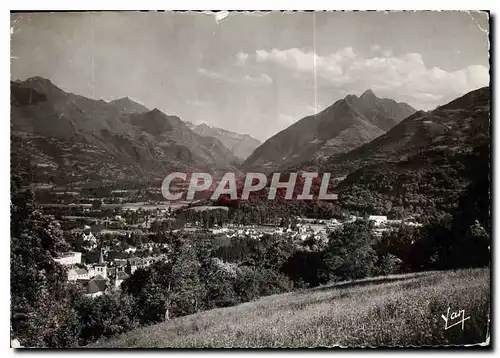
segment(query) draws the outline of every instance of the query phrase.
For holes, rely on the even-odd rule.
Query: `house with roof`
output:
[[[385,225],[387,222],[387,216],[378,216],[372,215],[368,217],[368,221],[373,222],[376,227],[383,225]]]
[[[114,259],[113,264],[113,265],[116,269],[117,272],[122,271],[124,271],[127,264],[127,259]]]
[[[61,257],[54,259],[54,261],[55,261],[62,265],[68,266],[78,264],[80,264],[82,260],[82,253],[80,252],[66,252],[61,254]]]
[[[96,263],[98,264],[94,264],[89,267],[89,277],[91,278],[95,276],[99,275],[105,278],[109,277],[108,276],[107,268],[106,264],[102,263],[104,264]]]
[[[104,294],[108,286],[108,280],[101,276],[102,275],[98,275],[88,281],[84,287],[85,289],[85,296],[88,297],[96,297],[101,295]]]
[[[125,272],[121,271],[120,271],[116,273],[115,283],[115,287],[116,289],[120,289],[123,282],[124,281],[129,277]]]
[[[88,269],[75,267],[68,270],[68,281],[77,281],[78,279],[82,280],[83,279],[89,279],[89,274],[87,270]]]
[[[107,279],[108,277],[107,266],[105,261],[104,260],[103,255],[103,251],[101,248],[101,251],[100,258],[98,263],[91,264],[88,268],[89,276],[91,278],[97,275],[101,275],[103,277]]]
[[[130,262],[131,270],[131,274],[133,274],[138,268],[142,268],[142,261],[141,259],[137,257],[133,257],[133,258],[128,259],[129,264]]]
[[[82,237],[83,241],[87,243],[91,249],[98,247],[97,246],[97,240],[93,234],[92,234],[90,226],[86,225],[85,225],[82,233]]]

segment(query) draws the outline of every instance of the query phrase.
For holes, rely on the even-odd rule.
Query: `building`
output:
[[[134,257],[135,258],[131,258],[127,261],[130,263],[131,269],[131,274],[133,274],[137,269],[142,267],[142,261],[140,258]]]
[[[105,278],[107,278],[108,277],[106,264],[94,264],[90,270],[89,271],[89,277],[93,277],[99,275]]]
[[[73,268],[68,271],[68,281],[75,281],[80,280],[89,279],[89,275],[88,271],[84,268]]]
[[[116,272],[124,272],[127,264],[127,260],[125,259],[115,259],[114,262],[114,267],[116,268]]]
[[[97,246],[97,240],[93,234],[92,234],[90,226],[85,225],[84,228],[82,235],[82,237],[83,241],[87,243],[90,247],[91,248],[96,248]]]
[[[412,222],[414,221],[409,221],[404,223],[408,226],[417,227],[422,227],[423,225],[422,223]]]
[[[377,228],[373,229],[373,234],[377,237],[382,237],[385,231],[386,232],[389,230],[386,228],[381,227],[383,228]]]
[[[135,253],[137,250],[137,248],[131,246],[131,247],[128,248],[124,250],[127,254]]]
[[[90,297],[96,297],[101,295],[104,294],[107,288],[108,284],[108,280],[103,277],[99,275],[98,275],[93,278],[87,282],[88,283],[84,286],[86,291],[85,296]]]
[[[128,276],[125,272],[121,271],[120,271],[116,273],[115,286],[116,289],[120,289],[123,282],[125,280],[129,277]]]
[[[82,258],[82,253],[80,252],[65,252],[67,253],[62,253],[60,258],[53,259],[57,262],[62,265],[68,266],[71,265],[81,264]]]
[[[103,258],[103,251],[101,248],[101,252],[99,262],[95,264],[90,265],[89,270],[89,277],[91,278],[95,276],[99,275],[105,278],[106,279],[108,278],[107,267],[105,262]]]
[[[403,221],[404,220],[398,219],[394,219],[392,220],[387,220],[387,225],[394,226],[398,226],[402,225]]]
[[[387,216],[369,216],[368,219],[371,222],[373,222],[375,226],[379,226],[383,225],[387,223]]]

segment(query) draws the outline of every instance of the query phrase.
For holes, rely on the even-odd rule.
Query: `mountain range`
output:
[[[246,170],[261,168],[261,170],[277,170],[283,168],[288,168],[304,162],[320,162],[333,155],[348,152],[382,135],[403,119],[417,111],[406,103],[400,103],[393,100],[377,97],[371,90],[367,90],[359,97],[350,94],[319,113],[304,118],[272,137],[254,151],[252,155],[241,166]]]
[[[22,81],[11,82],[11,125],[12,151],[17,158],[26,159],[39,168],[45,168],[46,176],[57,177],[63,172],[77,180],[107,178],[111,180],[120,178],[141,179],[148,177],[164,177],[166,173],[175,169],[190,170],[212,170],[233,168],[238,160],[217,138],[203,136],[195,133],[178,117],[165,114],[157,109],[151,110],[127,98],[109,102],[90,99],[63,91],[49,80],[39,77],[35,77]]]
[[[482,190],[478,200],[483,202],[482,207],[488,208],[491,166],[490,153],[491,149],[490,124],[490,92],[488,86],[469,93],[429,112],[417,112],[407,118],[380,137],[348,153],[330,157],[318,170],[332,173],[336,176],[346,176],[335,189],[338,194],[340,205],[353,212],[402,217],[415,213],[430,216],[435,215],[445,217],[456,212],[458,203],[462,200],[465,192],[477,193],[477,187]],[[469,210],[477,209],[470,206]]]
[[[322,173],[330,173],[332,180],[331,184],[338,201],[334,205],[338,213],[345,212],[358,215],[387,215],[393,218],[404,218],[415,214],[445,218],[456,212],[458,202],[463,199],[464,192],[473,193],[481,192],[482,208],[487,207],[490,172],[490,94],[488,86],[466,94],[429,112],[416,111],[376,138],[345,153],[334,154],[321,161],[306,160],[281,170],[282,173],[310,171]],[[269,204],[265,193],[256,193],[252,202],[273,205],[273,210],[293,211],[296,204],[310,204],[277,200]],[[319,188],[319,181],[313,182],[312,193]],[[298,180],[295,193],[301,193],[301,184]],[[254,151],[254,156],[265,144]],[[313,204],[312,213],[316,213]]]
[[[404,161],[416,154],[433,151],[446,151],[450,153],[469,151],[473,148],[487,143],[489,139],[489,88],[485,87],[469,93],[429,112],[417,111],[396,125],[386,133],[369,142],[347,153],[331,156],[323,165],[321,169],[331,171],[339,176],[348,174],[366,165],[375,165],[384,163]]]
[[[254,138],[205,124],[195,125],[156,109],[151,110],[127,97],[112,101],[96,100],[65,92],[47,79],[36,77],[11,83],[11,154],[14,162],[21,163],[32,182],[44,183],[137,181],[162,178],[170,171],[206,171],[212,173],[243,170],[286,171],[308,170],[313,166],[315,171],[331,173],[333,177],[346,177],[336,188],[341,201],[348,202],[363,188],[383,195],[372,202],[387,200],[391,195],[399,197],[396,201],[419,200],[402,193],[401,188],[416,185],[434,191],[422,193],[423,197],[430,198],[435,194],[443,201],[459,192],[473,179],[476,166],[474,162],[488,152],[490,137],[489,107],[490,96],[488,87],[473,91],[430,112],[418,111],[406,104],[378,97],[368,89],[362,96],[349,95],[314,116],[305,117],[260,145]],[[454,176],[451,182],[440,178],[444,175]]]

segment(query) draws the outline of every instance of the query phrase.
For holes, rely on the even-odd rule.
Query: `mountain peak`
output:
[[[361,96],[360,98],[364,99],[367,98],[377,98],[377,97],[371,89],[367,89]]]
[[[116,106],[120,107],[120,110],[124,113],[144,113],[149,111],[149,109],[148,108],[127,96],[108,102]]]
[[[150,114],[155,115],[160,115],[165,116],[165,115],[162,111],[155,107],[154,109],[149,112]]]
[[[35,76],[26,79],[25,82],[39,82],[52,83],[49,79],[39,76]]]
[[[38,76],[34,76],[36,77],[31,77],[19,82],[19,84],[25,85],[36,88],[36,87],[45,88],[58,88],[52,81],[46,78]]]
[[[347,96],[346,94],[345,100],[353,100],[358,98],[356,95],[352,94],[348,94]]]
[[[198,127],[201,128],[213,128],[212,126],[205,122],[203,122],[199,124]]]
[[[29,88],[33,89],[45,95],[54,96],[58,96],[66,93],[62,90],[50,80],[46,78],[38,76],[28,78],[23,81],[19,81],[13,82],[17,85],[22,87]]]

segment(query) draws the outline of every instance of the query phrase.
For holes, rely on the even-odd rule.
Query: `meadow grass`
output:
[[[447,271],[393,276],[335,284],[286,294],[269,296],[233,307],[211,310],[135,330],[91,346],[98,348],[153,347],[219,347],[272,347],[395,346],[425,346],[475,344],[486,342],[488,333],[490,302],[490,273],[488,269],[466,269],[468,270]],[[451,311],[465,310],[465,316],[471,316],[464,324],[464,330],[460,324],[445,331],[441,314],[445,315],[449,306]]]

